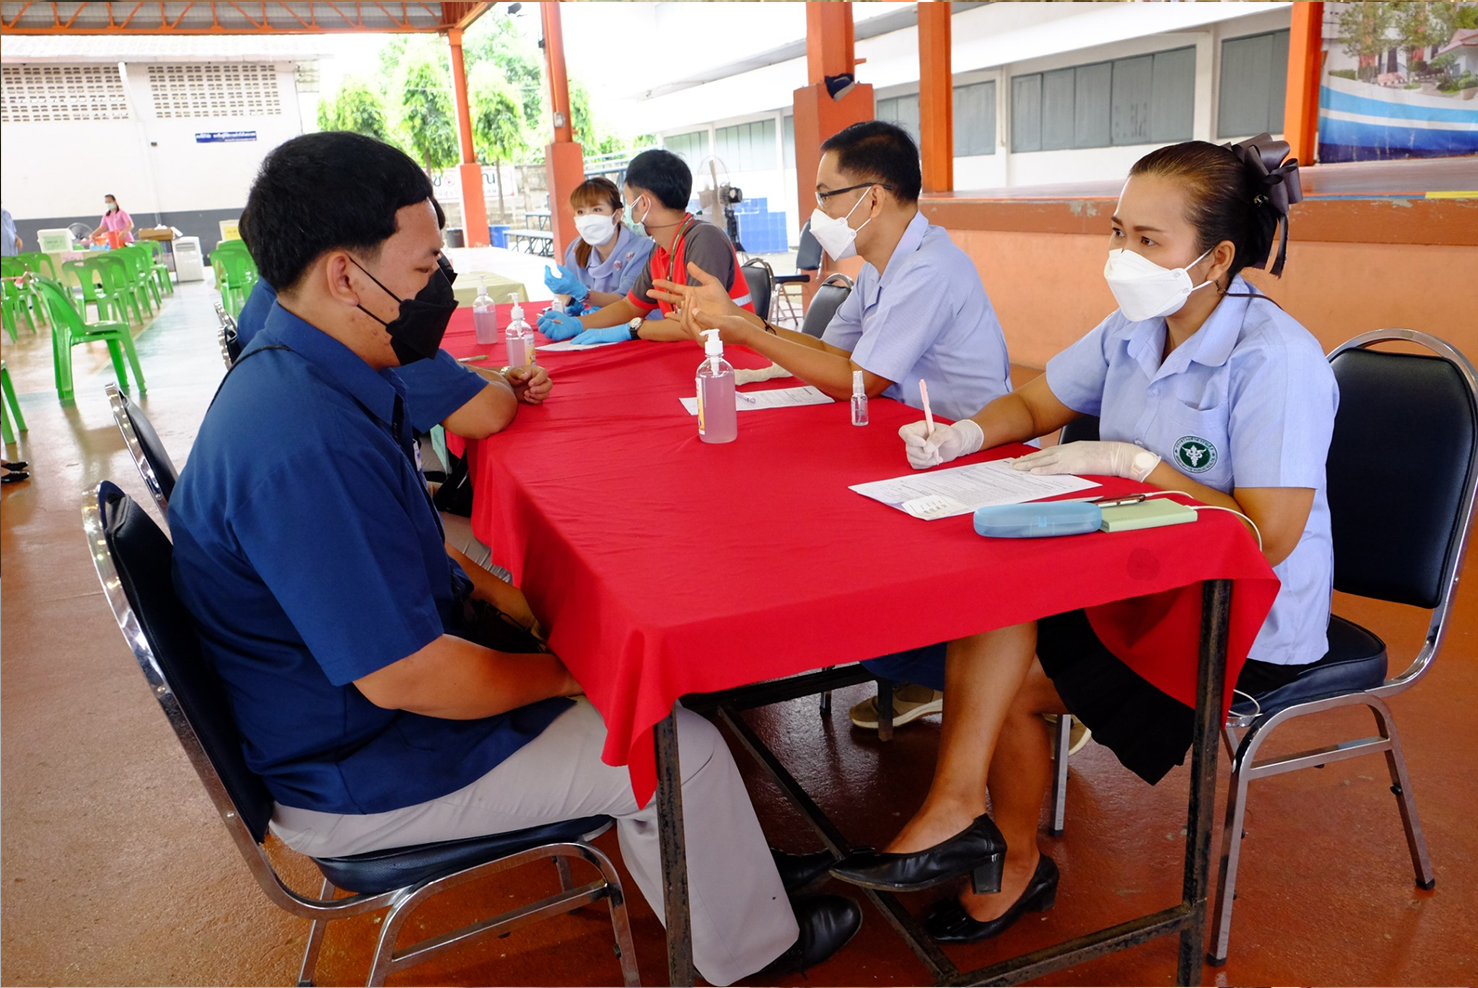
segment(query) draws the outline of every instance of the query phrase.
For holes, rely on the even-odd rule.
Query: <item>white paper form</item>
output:
[[[1035,475],[1016,471],[998,461],[965,465],[944,470],[912,474],[892,479],[850,486],[851,490],[925,520],[933,520],[973,513],[979,507],[1021,503],[1097,487],[1099,483],[1069,475]]]
[[[768,390],[753,392],[736,392],[736,408],[740,411],[750,411],[768,409],[798,407],[828,403],[832,403],[833,399],[811,386],[793,388]],[[697,415],[697,397],[685,397],[680,399],[685,409],[692,415]]]
[[[571,339],[561,342],[538,345],[536,352],[540,353],[549,352],[567,352],[591,350],[607,346],[615,345],[628,341],[624,340],[580,345],[575,345]]]

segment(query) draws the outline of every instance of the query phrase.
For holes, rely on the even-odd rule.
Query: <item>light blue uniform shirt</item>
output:
[[[15,256],[19,253],[15,242],[18,236],[17,228],[8,209],[0,209],[0,256]]]
[[[615,246],[606,260],[602,261],[598,249],[592,248],[587,265],[579,266],[574,253],[582,241],[577,238],[567,249],[564,262],[591,291],[627,295],[646,266],[655,243],[652,239],[636,235],[623,223],[617,233]]]
[[[1051,393],[1074,411],[1099,416],[1103,440],[1133,442],[1162,456],[1165,462],[1190,478],[1228,494],[1235,488],[1308,488],[1316,491],[1311,513],[1295,550],[1273,569],[1283,585],[1248,657],[1276,665],[1317,662],[1327,651],[1333,559],[1325,468],[1338,400],[1338,387],[1316,338],[1271,301],[1229,296],[1223,299],[1200,329],[1162,361],[1166,330],[1163,317],[1133,323],[1118,312],[1047,363],[1046,376]],[[1251,292],[1251,287],[1239,276],[1231,282],[1230,294]]]
[[[882,393],[915,408],[922,408],[919,380],[927,381],[932,410],[955,421],[973,415],[994,399],[1010,391],[1009,360],[1002,329],[972,260],[950,240],[948,233],[918,214],[911,220],[881,275],[871,263],[864,263],[852,294],[841,304],[822,336],[824,342],[850,352],[853,361],[865,370],[895,383]]]

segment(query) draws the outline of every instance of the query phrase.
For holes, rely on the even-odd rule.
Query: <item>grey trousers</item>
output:
[[[664,914],[655,799],[643,808],[636,806],[627,769],[605,765],[599,756],[607,733],[597,711],[582,698],[535,739],[471,785],[438,799],[386,813],[356,815],[334,814],[277,805],[270,827],[290,848],[314,857],[350,855],[379,849],[511,831],[602,813],[617,818],[619,844],[624,863],[659,920]],[[761,969],[796,941],[798,926],[733,757],[715,726],[697,715],[679,709],[678,727],[695,965],[705,979],[715,985],[728,985]]]

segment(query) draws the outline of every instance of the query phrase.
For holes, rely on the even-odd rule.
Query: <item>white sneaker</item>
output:
[[[924,716],[942,712],[944,693],[914,684],[900,683],[895,686],[893,692],[893,726],[898,727]],[[875,696],[854,705],[850,711],[851,722],[857,727],[868,730],[877,730],[879,725],[878,702]]]

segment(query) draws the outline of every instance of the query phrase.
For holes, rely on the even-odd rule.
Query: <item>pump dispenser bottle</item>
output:
[[[473,304],[473,317],[476,342],[483,345],[495,344],[497,340],[496,312],[491,298],[487,295],[485,278],[479,277],[477,281],[478,292]]]
[[[704,330],[706,358],[696,372],[697,407],[700,439],[709,443],[727,443],[737,438],[737,417],[734,368],[723,358],[723,346],[718,330]]]
[[[535,348],[534,331],[524,319],[524,313],[517,292],[513,296],[513,304],[510,321],[505,332],[509,366],[525,366],[533,364],[535,360]]]
[[[854,426],[868,426],[868,400],[865,390],[862,370],[855,370],[852,374],[851,421]]]

